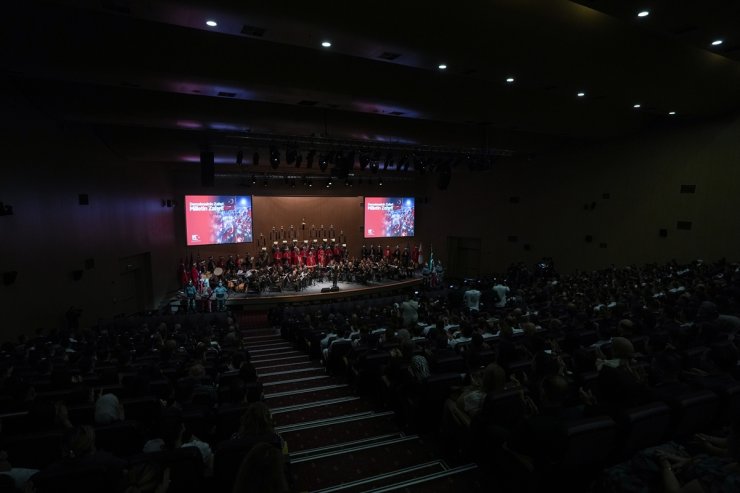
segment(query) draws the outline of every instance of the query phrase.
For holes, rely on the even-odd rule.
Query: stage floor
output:
[[[286,290],[280,292],[274,291],[266,291],[259,293],[230,293],[225,305],[229,310],[262,309],[285,303],[312,303],[346,299],[350,298],[404,290],[419,287],[422,283],[422,277],[418,275],[404,280],[395,280],[373,281],[365,284],[337,281],[337,291],[327,291],[334,284],[330,281],[318,282],[300,291]],[[178,312],[180,307],[185,308],[184,292],[180,292],[177,297],[169,302],[173,312]],[[212,300],[212,309],[216,310],[216,302]]]

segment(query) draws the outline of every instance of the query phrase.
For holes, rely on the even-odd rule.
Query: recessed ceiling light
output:
[[[638,12],[637,16],[641,18],[646,17],[650,14],[650,12],[646,10],[645,10]]]
[[[206,24],[211,27],[215,27],[219,24],[216,21],[212,20],[208,20],[207,19]]]
[[[634,103],[633,108],[640,108],[641,106],[641,104],[635,104]]]
[[[331,47],[332,45],[330,41],[323,41],[320,45],[326,48]]]
[[[577,94],[578,97],[583,97],[585,96],[585,92],[580,92],[578,93]]]
[[[445,64],[442,64],[438,65],[438,67],[440,70],[444,70],[447,69],[447,65]]]
[[[506,79],[506,82],[508,83],[512,83],[516,80],[512,77],[510,77]]]
[[[675,115],[676,113],[675,111],[671,111],[667,114],[671,115]]]
[[[723,40],[719,39],[714,41],[710,44],[713,46],[717,46],[722,44],[723,42]]]

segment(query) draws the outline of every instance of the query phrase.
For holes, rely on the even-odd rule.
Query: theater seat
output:
[[[654,402],[629,408],[617,415],[613,416],[618,425],[619,438],[615,452],[615,460],[623,460],[629,458],[637,451],[663,442],[669,437],[672,421],[671,409],[665,402]]]
[[[580,491],[593,481],[608,462],[615,449],[618,430],[616,422],[610,417],[606,416],[599,416],[570,421],[566,425],[567,442],[560,460],[540,479],[540,484],[547,484],[552,488],[557,488],[563,490]]]
[[[674,399],[669,400],[667,403],[671,408],[672,412],[672,417],[671,434],[674,439],[681,440],[688,438],[694,433],[707,431],[713,423],[720,403],[719,396],[713,392],[705,389],[696,391],[678,396]]]
[[[158,452],[142,453],[130,457],[128,465],[132,466],[141,463],[157,463],[161,468],[170,468],[170,485],[167,493],[201,493],[203,487],[204,479],[204,471],[202,455],[197,447],[183,447],[175,450]]]
[[[55,493],[64,492],[87,493],[97,493],[107,491],[111,491],[120,483],[121,477],[111,477],[111,472],[108,468],[97,465],[87,465],[85,466],[77,465],[57,472],[53,474],[38,475],[31,478],[34,488],[35,493]]]
[[[605,464],[616,444],[617,432],[617,424],[610,416],[599,416],[597,417],[580,419],[567,423],[567,429],[568,443],[561,464],[565,468],[573,470],[584,467],[599,467]]]

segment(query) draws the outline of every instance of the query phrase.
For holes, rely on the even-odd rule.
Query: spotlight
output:
[[[253,173],[251,180],[251,183],[254,184],[256,184],[256,177]]]
[[[404,154],[398,164],[397,170],[398,169],[399,170],[408,171],[410,158],[409,158],[408,154]]]
[[[383,180],[381,176],[378,180],[378,185],[382,187],[383,185]]]
[[[392,153],[389,152],[386,156],[386,157],[384,161],[383,170],[387,170],[388,168],[392,163]]]
[[[319,167],[322,172],[326,171],[326,170],[328,166],[328,161],[327,156],[323,155],[322,154],[319,158]]]
[[[362,170],[364,171],[367,167],[369,164],[370,160],[369,156],[365,153],[361,153],[359,159],[360,165]]]
[[[280,160],[280,155],[278,150],[276,146],[273,145],[269,147],[270,153],[270,163],[273,168],[277,168],[279,164]]]
[[[242,165],[243,161],[243,151],[241,150],[239,150],[236,155],[236,164],[238,165]]]
[[[425,158],[421,156],[416,158],[414,168],[422,174],[424,174],[426,171],[427,164]]]
[[[259,161],[260,157],[258,152],[255,151],[253,155],[252,164],[256,166],[257,165],[259,165]]]

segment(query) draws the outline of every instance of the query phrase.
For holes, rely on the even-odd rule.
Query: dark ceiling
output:
[[[456,2],[384,1],[368,2],[91,0],[25,1],[4,6],[6,38],[0,50],[0,71],[16,95],[57,121],[90,125],[115,152],[133,162],[196,162],[204,145],[215,149],[218,161],[233,160],[235,149],[259,144],[261,138],[290,138],[306,148],[310,140],[366,142],[370,145],[435,146],[452,149],[476,148],[496,155],[531,154],[567,144],[623,137],[654,127],[720,116],[740,109],[740,1],[713,0],[697,2],[604,0],[574,2],[565,0],[464,0]],[[640,19],[636,14],[646,8],[651,14]],[[321,47],[323,40],[331,40],[331,48]]]

